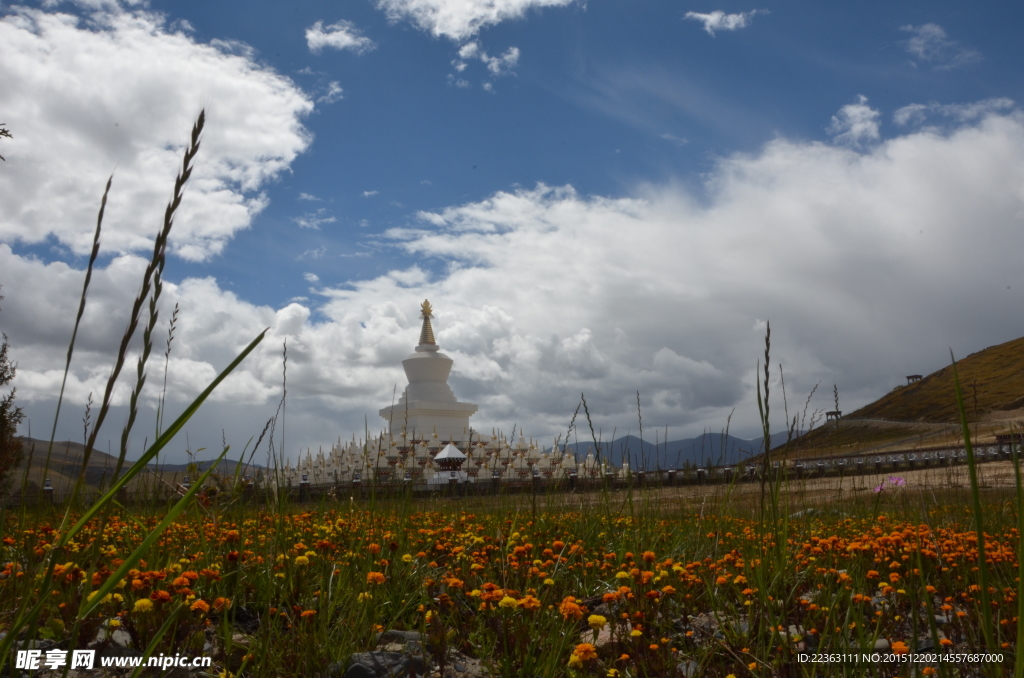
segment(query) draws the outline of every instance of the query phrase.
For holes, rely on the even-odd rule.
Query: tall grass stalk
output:
[[[69,342],[61,387],[59,393],[42,477],[45,479],[49,471],[49,467],[62,401],[78,331],[85,308],[88,290],[91,280],[94,265],[99,253],[102,224],[109,192],[112,184],[112,175],[106,183],[97,217],[97,221],[90,255],[71,338]],[[26,475],[30,464],[30,462],[26,467]]]
[[[1024,657],[1022,657],[1022,648],[1024,648],[1024,596],[1020,596],[1020,590],[1024,585],[1024,484],[1022,484],[1020,449],[1017,443],[1018,436],[1024,433],[1013,426],[1011,430],[1010,442],[1016,493],[1016,511],[1018,542],[1017,552],[1018,566],[1017,584],[1018,590],[1017,630],[1015,647],[1014,674],[1015,678],[1024,678]]]
[[[978,559],[978,585],[980,589],[982,628],[986,651],[998,651],[992,626],[991,609],[989,594],[989,574],[986,560],[984,524],[980,495],[976,461],[971,438],[971,433],[963,398],[955,357],[950,351],[955,390],[967,459],[971,489],[972,504],[977,541]],[[991,667],[990,671],[994,674],[996,670]]]
[[[262,340],[267,330],[259,334],[184,411],[175,421],[121,477],[114,479],[110,488],[84,512],[77,522],[65,529],[82,488],[89,459],[98,432],[109,409],[113,386],[127,355],[127,350],[137,324],[143,301],[148,297],[154,274],[159,276],[173,217],[181,201],[183,188],[192,171],[192,162],[199,148],[199,139],[205,119],[204,112],[200,112],[192,131],[191,140],[186,149],[181,172],[176,180],[172,199],[165,211],[164,224],[154,246],[154,254],[144,274],[142,288],[135,300],[129,324],[123,337],[98,416],[87,441],[78,478],[61,525],[43,564],[44,573],[40,578],[39,591],[50,591],[55,566],[67,555],[67,547],[76,534],[111,503],[119,490],[144,469],[151,459],[170,442],[213,391]],[[30,609],[30,598],[26,597],[19,606],[8,633],[0,642],[0,670],[10,657],[10,647],[21,631],[27,628],[31,637],[34,633],[39,614],[48,597],[42,594]],[[75,334],[84,308],[87,287],[98,246],[98,238],[103,211],[110,185],[108,181],[98,220],[94,248],[76,322]],[[124,570],[130,569],[141,556],[143,550],[138,550],[122,563]],[[166,521],[147,538],[150,544],[160,535],[170,522]],[[76,618],[76,626],[92,608],[87,605]],[[114,586],[120,578],[109,578],[104,586]],[[202,486],[195,483],[191,496]],[[70,363],[73,340],[67,356]],[[151,312],[155,313],[155,306],[151,306]]]

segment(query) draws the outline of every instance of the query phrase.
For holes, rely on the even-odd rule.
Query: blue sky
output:
[[[722,428],[731,411],[736,434],[756,435],[753,377],[766,319],[794,401],[822,382],[814,408],[830,408],[831,384],[838,384],[847,411],[877,398],[909,374],[941,368],[950,348],[961,355],[1020,336],[1021,274],[1014,271],[1024,217],[1024,125],[1019,34],[1024,8],[1009,3],[758,3],[394,0],[300,3],[79,1],[0,5],[0,116],[15,136],[2,142],[0,173],[0,322],[19,361],[18,394],[35,427],[48,428],[99,195],[108,174],[115,176],[99,272],[68,391],[69,410],[77,413],[102,385],[191,120],[205,106],[210,123],[173,240],[163,318],[178,301],[183,317],[168,369],[174,407],[180,407],[260,329],[273,328],[258,355],[192,425],[191,439],[212,447],[225,431],[243,442],[272,414],[281,393],[280,345],[289,339],[289,415],[298,423],[287,453],[360,431],[404,381],[398,364],[416,340],[418,302],[431,298],[442,349],[457,360],[451,382],[460,398],[480,403],[477,427],[521,428],[545,441],[563,431],[582,390],[603,429],[633,426],[631,400],[638,389],[651,422],[680,438]],[[59,424],[64,437],[82,435],[79,413]],[[143,405],[149,417],[159,394],[151,388]],[[127,390],[114,397],[122,415]]]

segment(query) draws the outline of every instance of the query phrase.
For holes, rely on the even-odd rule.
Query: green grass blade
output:
[[[198,491],[202,488],[203,484],[226,454],[231,447],[226,447],[214,462],[167,513],[165,517],[147,536],[143,541],[94,594],[89,594],[93,597],[84,604],[79,613],[80,618],[86,617],[97,607],[104,596],[113,591],[117,584],[138,561],[184,509]]]
[[[132,478],[143,470],[151,459],[179,432],[214,390],[244,359],[262,340],[267,330],[264,330],[245,348],[189,406],[135,463],[111,487],[104,495],[100,497],[60,539],[55,548],[63,547],[79,530],[101,510],[103,506],[114,498],[119,490]]]
[[[141,663],[131,674],[131,678],[136,678],[145,667],[148,660],[155,650],[159,642],[176,621],[181,612],[184,608],[184,604],[179,604],[163,623],[147,647],[143,655]]]
[[[970,431],[955,359],[951,351],[952,366],[957,404],[963,435],[968,465],[976,532],[978,555],[978,571],[981,605],[982,630],[986,646],[985,651],[997,651],[992,626],[992,610],[989,598],[987,565],[985,554],[983,519],[975,456],[970,435]]]
[[[108,503],[113,500],[119,490],[132,478],[144,469],[147,463],[177,434],[213,391],[263,339],[267,330],[264,330],[239,354],[189,406],[161,436],[125,474],[101,497],[88,509],[83,517],[55,542],[50,554],[50,563],[39,590],[48,590],[52,580],[53,565],[57,557],[75,534],[80,530]],[[36,618],[47,601],[46,596],[42,596],[28,612],[20,612],[11,625],[9,632],[0,642],[0,662],[10,655],[11,647],[15,639],[25,625]]]

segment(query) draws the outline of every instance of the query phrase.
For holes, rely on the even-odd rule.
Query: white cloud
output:
[[[685,19],[695,20],[703,23],[706,32],[714,37],[715,31],[726,30],[736,30],[748,26],[755,15],[759,13],[766,13],[766,10],[753,10],[746,12],[728,14],[720,10],[716,10],[709,13],[701,13],[690,11],[683,15]]]
[[[302,228],[306,228],[314,230],[318,230],[322,224],[333,223],[337,222],[336,218],[330,215],[326,208],[320,208],[312,212],[308,212],[300,216],[292,218],[292,221]]]
[[[447,82],[450,86],[454,86],[460,88],[469,88],[469,82],[462,78],[456,78],[454,75],[450,74],[447,77]]]
[[[967,104],[939,104],[934,102],[927,104],[911,104],[900,108],[893,115],[894,122],[901,126],[923,123],[930,115],[938,115],[958,123],[976,120],[991,113],[1009,111],[1015,107],[1014,101],[1007,98],[993,98]]]
[[[479,43],[475,42],[470,42],[460,47],[458,54],[460,59],[472,59],[477,57],[481,51]]]
[[[372,190],[367,190],[362,192],[362,196],[365,198],[370,197],[377,195],[380,191]]]
[[[949,38],[942,27],[933,23],[927,23],[919,26],[907,25],[900,29],[913,35],[906,43],[906,50],[916,58],[921,61],[934,63],[938,69],[951,69],[971,64],[982,60],[981,54],[975,50],[961,46],[959,42]]]
[[[4,121],[18,132],[5,146],[6,168],[0,176],[0,240],[37,243],[52,237],[79,255],[89,251],[102,187],[113,170],[113,188],[104,223],[103,244],[110,251],[148,250],[160,222],[192,123],[201,106],[207,107],[207,125],[188,191],[177,217],[171,251],[194,261],[217,255],[236,231],[246,228],[268,201],[260,190],[283,171],[311,140],[301,121],[314,105],[294,83],[249,58],[199,43],[183,32],[167,33],[161,16],[147,11],[123,12],[114,5],[84,21],[69,15],[16,7],[0,20],[0,79],[4,84]]]
[[[321,201],[321,199],[313,195],[304,192],[300,192],[298,199],[306,201]]]
[[[321,245],[320,247],[313,249],[304,251],[304,252],[296,257],[296,260],[303,260],[308,258],[315,260],[321,259],[325,256],[327,251],[326,246]]]
[[[306,281],[310,283],[316,283],[320,281],[319,277],[315,274],[310,272],[306,272],[303,276]]]
[[[816,382],[837,383],[846,410],[884,394],[908,372],[925,373],[944,366],[950,345],[958,356],[1020,336],[1019,322],[1006,309],[1021,304],[1024,275],[1017,263],[1024,238],[1024,115],[990,112],[939,135],[923,129],[880,141],[862,151],[824,143],[776,139],[757,152],[719,159],[700,194],[678,184],[643,187],[630,197],[582,196],[570,187],[535,186],[416,216],[413,228],[388,232],[395,248],[448,262],[439,274],[413,267],[317,291],[314,302],[296,301],[278,309],[250,304],[206,278],[166,285],[164,306],[183,305],[169,375],[173,400],[180,407],[258,331],[270,326],[268,338],[196,424],[191,439],[218,442],[225,421],[233,441],[257,434],[280,397],[282,340],[288,338],[288,453],[363,429],[364,414],[374,430],[384,425],[374,414],[405,381],[400,364],[417,340],[419,303],[429,297],[437,312],[435,328],[442,350],[456,359],[451,383],[459,398],[481,405],[473,423],[547,436],[563,431],[583,390],[597,427],[630,426],[635,420],[634,390],[640,389],[645,426],[670,425],[672,438],[720,428],[734,406],[733,431],[755,436],[754,367],[764,348],[755,323],[772,320],[772,364],[783,363],[790,400],[802,398]],[[18,256],[0,244],[5,300],[0,314],[20,366],[17,387],[38,429],[53,398],[83,272]],[[75,360],[67,411],[82,407],[89,391],[100,392],[143,261],[126,255],[97,270]],[[159,378],[143,400],[151,409]],[[68,429],[77,437],[77,417],[69,417]]]
[[[360,53],[372,50],[377,46],[374,42],[361,34],[351,21],[342,20],[325,27],[322,21],[317,21],[307,30],[305,35],[309,50],[313,53],[320,53],[325,47],[340,50],[349,50]]]
[[[329,81],[326,91],[316,99],[318,103],[324,103],[328,104],[333,103],[343,98],[343,89],[337,81]]]
[[[489,57],[485,52],[481,54],[481,59],[486,65],[489,71],[495,75],[501,75],[510,72],[517,65],[520,54],[518,47],[511,47],[505,53],[498,57]]]
[[[677,145],[681,146],[689,143],[688,139],[674,135],[670,133],[663,133],[658,136],[665,140],[670,141]]]
[[[837,115],[832,117],[828,130],[837,143],[842,143],[856,146],[868,141],[877,141],[880,137],[878,120],[880,115],[878,110],[870,108],[867,104],[868,98],[862,95],[858,95],[856,103],[846,105],[841,108]]]
[[[437,37],[444,37],[457,42],[461,42],[477,34],[481,29],[507,20],[521,18],[532,8],[572,5],[573,0],[378,0],[377,6],[385,11],[390,21],[408,20],[419,28]]]
[[[458,73],[463,73],[468,66],[467,61],[478,59],[485,65],[492,76],[500,76],[512,73],[518,62],[520,55],[520,50],[516,47],[511,47],[502,55],[493,57],[483,50],[478,42],[470,42],[460,47],[458,54],[459,58],[451,62],[453,67]],[[449,75],[449,84],[453,83],[461,87],[468,86],[469,82],[462,79],[456,81],[454,75]],[[494,90],[490,82],[483,85],[485,90],[490,91]]]

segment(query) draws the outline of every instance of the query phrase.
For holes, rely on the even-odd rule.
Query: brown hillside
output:
[[[48,442],[22,436],[24,451],[22,460],[12,479],[11,493],[19,493],[22,482],[26,481],[26,489],[32,492],[43,486],[45,478],[49,478],[56,493],[62,495],[70,492],[79,475],[85,448],[84,444],[68,441],[55,442],[48,469],[44,469]],[[185,464],[149,464],[150,473],[143,473],[130,480],[127,486],[129,492],[146,490],[155,484],[172,486],[180,482],[189,472]],[[86,486],[94,490],[108,486],[116,468],[117,458],[99,450],[93,449],[85,475]],[[219,467],[220,474],[234,474],[237,462],[226,458]],[[199,468],[192,471],[192,478],[196,478],[200,471],[209,467],[210,461],[198,461]],[[126,460],[123,468],[127,469],[134,461]],[[26,477],[26,464],[29,468]]]
[[[952,368],[948,366],[911,384],[900,386],[872,403],[842,417],[838,425],[830,422],[797,439],[789,448],[797,456],[859,453],[894,447],[906,448],[944,444],[960,435],[959,421]],[[957,361],[957,367],[968,417],[971,422],[989,422],[973,426],[981,437],[989,437],[1009,427],[1009,419],[1024,407],[1024,337],[977,352]]]
[[[976,412],[978,418],[993,411],[1018,409],[1024,406],[1024,337],[958,359],[957,368],[969,420],[974,421]],[[912,384],[898,387],[878,400],[843,417],[851,419],[879,419],[937,423],[954,422],[959,420],[957,408],[952,367],[948,366]]]

